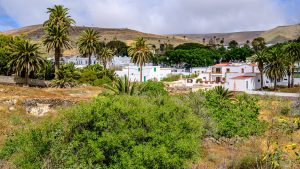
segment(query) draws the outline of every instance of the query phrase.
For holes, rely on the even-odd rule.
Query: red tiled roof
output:
[[[232,78],[233,79],[246,79],[254,77],[255,76],[239,76]]]
[[[231,64],[229,63],[222,63],[214,65],[214,67],[216,67],[229,66]]]

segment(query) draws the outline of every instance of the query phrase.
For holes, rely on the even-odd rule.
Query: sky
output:
[[[81,26],[89,26],[111,28],[128,28],[150,33],[165,34],[188,33],[208,33],[265,30],[273,28],[277,26],[300,23],[300,0],[0,0],[0,31],[26,26],[43,23],[48,17],[47,8],[59,3],[70,9],[70,14],[76,21],[76,25]]]

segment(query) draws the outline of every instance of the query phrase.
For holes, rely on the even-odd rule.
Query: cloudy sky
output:
[[[118,28],[129,28],[151,33],[169,34],[174,33],[202,33],[225,32],[256,30],[266,30],[281,25],[300,23],[300,0],[0,0],[0,31],[41,23],[47,18],[46,9],[56,4],[62,4],[70,9],[70,14],[76,21],[76,25]]]

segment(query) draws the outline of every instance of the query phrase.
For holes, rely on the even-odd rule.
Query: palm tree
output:
[[[300,60],[300,47],[299,43],[291,43],[285,48],[286,58],[287,56],[286,60],[288,61],[288,77],[290,82],[291,76],[292,78],[291,83],[289,82],[288,86],[294,87],[294,76],[295,66],[295,62]]]
[[[284,53],[281,47],[276,47],[276,48],[270,51],[270,54],[267,60],[267,64],[264,71],[267,77],[273,80],[274,80],[274,90],[276,90],[277,85],[277,81],[278,79],[282,79],[286,74],[286,67],[284,63]]]
[[[112,49],[111,51],[111,49],[107,47],[103,47],[98,54],[98,58],[103,64],[104,69],[105,69],[107,68],[107,64],[112,61],[113,57],[114,57],[114,53]]]
[[[50,8],[47,9],[47,13],[49,13],[49,19],[44,22],[43,26],[46,33],[43,42],[46,47],[48,52],[51,50],[54,50],[55,60],[55,77],[57,80],[58,76],[59,68],[60,62],[59,62],[64,48],[69,49],[71,48],[69,36],[69,29],[73,23],[75,25],[75,21],[69,16],[69,9],[61,5],[55,5],[54,7]]]
[[[40,56],[41,54],[39,50],[39,46],[36,44],[32,44],[28,41],[23,41],[25,42],[20,42],[15,44],[10,48],[11,52],[12,60],[8,63],[8,67],[9,67],[15,72],[18,74],[24,71],[25,75],[25,86],[29,85],[28,84],[29,74],[32,72],[36,72],[42,69],[45,65],[45,59]]]
[[[263,90],[264,84],[263,78],[264,64],[266,63],[267,59],[268,53],[266,49],[261,50],[257,51],[255,55],[251,57],[251,61],[258,64],[258,68],[260,72],[261,80],[261,90]]]
[[[125,76],[124,78],[119,78],[121,77],[117,78],[117,80],[111,85],[104,85],[105,88],[110,90],[116,94],[120,95],[121,94],[133,95],[135,93],[136,87],[136,83],[131,83],[126,75]]]
[[[97,50],[97,46],[99,45],[99,37],[100,39],[99,33],[94,30],[89,28],[89,29],[84,30],[81,34],[79,40],[78,38],[77,44],[79,51],[82,55],[87,57],[89,58],[88,63],[89,66],[91,63],[91,56],[96,53]]]
[[[138,38],[132,46],[128,49],[128,53],[131,58],[132,56],[132,60],[135,64],[140,65],[140,82],[142,82],[142,67],[148,62],[152,55],[151,47],[145,43],[147,41],[142,38]]]
[[[49,27],[54,25],[58,25],[69,28],[73,24],[75,24],[75,22],[71,17],[69,14],[69,9],[64,7],[65,6],[60,5],[56,5],[51,8],[47,8],[47,13],[49,13],[49,18],[48,20],[44,22],[44,27]]]
[[[52,50],[54,50],[55,60],[55,79],[58,79],[58,75],[60,63],[60,59],[62,56],[63,49],[71,49],[70,40],[67,27],[57,26],[51,26],[46,28],[46,35],[44,36],[43,43],[46,47],[47,51],[49,52]]]
[[[216,86],[213,90],[215,93],[223,99],[228,99],[232,98],[234,94],[233,92],[228,90],[229,89],[225,89],[225,87],[221,86]]]

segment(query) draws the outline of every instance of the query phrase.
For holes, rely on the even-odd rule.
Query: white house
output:
[[[82,68],[87,66],[88,64],[88,59],[87,57],[77,56],[73,56],[69,57],[63,57],[62,60],[63,63],[74,63],[76,68]],[[131,59],[130,57],[124,56],[125,57],[118,56],[114,56],[111,63],[109,63],[108,67],[121,67],[126,66],[130,64],[132,64]],[[93,57],[92,55],[91,59],[91,63],[92,65],[97,64],[101,64],[94,55]]]
[[[167,77],[167,75],[171,74],[171,68],[162,68],[159,66],[143,66],[142,69],[142,81],[145,82],[149,80],[155,80],[159,81],[166,77]],[[140,73],[141,69],[140,66],[126,66],[120,71],[116,71],[116,73],[119,77],[123,77],[125,76],[129,77],[129,80],[132,81],[140,81]]]

